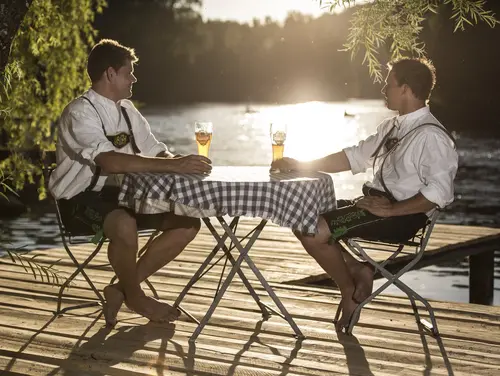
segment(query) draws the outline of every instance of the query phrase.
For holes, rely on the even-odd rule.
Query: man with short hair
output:
[[[178,318],[178,311],[169,305],[146,296],[140,286],[141,282],[175,258],[196,235],[200,227],[199,219],[177,216],[171,213],[140,215],[118,205],[119,174],[141,172],[210,173],[211,161],[201,155],[174,156],[168,150],[165,144],[158,141],[151,132],[149,124],[128,98],[132,96],[132,86],[137,80],[133,73],[134,63],[138,60],[133,49],[121,45],[113,40],[105,39],[96,44],[88,56],[87,72],[93,84],[90,89],[67,105],[60,118],[58,126],[58,139],[56,151],[57,167],[50,176],[49,189],[60,204],[63,220],[71,226],[81,226],[109,239],[108,258],[120,282],[103,288],[106,304],[104,312],[108,326],[115,326],[117,313],[124,301],[130,309],[154,321],[170,321]],[[152,243],[142,257],[137,262],[138,240],[137,229],[152,229],[164,231]]]
[[[353,174],[363,172],[370,167],[374,167],[374,180],[363,185],[363,196],[355,200],[337,200],[338,209],[320,216],[318,233],[313,236],[296,234],[306,250],[335,281],[341,292],[342,315],[336,326],[337,332],[348,326],[356,306],[370,295],[373,287],[373,269],[357,260],[338,243],[340,239],[355,237],[396,242],[407,240],[414,236],[417,231],[424,226],[430,214],[438,207],[443,208],[454,200],[453,182],[458,166],[458,157],[452,137],[432,114],[426,104],[435,83],[435,69],[428,60],[406,58],[389,64],[390,69],[383,92],[388,109],[398,111],[399,115],[384,121],[377,127],[377,132],[358,144],[317,160],[302,162],[289,158],[284,158],[273,163],[273,167],[282,170],[313,170],[334,173],[351,170]]]

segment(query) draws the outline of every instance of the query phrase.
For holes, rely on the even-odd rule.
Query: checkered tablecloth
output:
[[[315,172],[298,172],[270,174],[268,167],[244,167],[240,166],[220,167],[215,166],[210,175],[187,174],[130,173],[124,176],[119,197],[120,204],[132,208],[138,213],[149,214],[168,211],[195,217],[219,216],[228,215],[232,217],[239,216],[259,217],[304,233],[316,233],[319,214],[335,209],[336,203],[333,180],[330,174]]]

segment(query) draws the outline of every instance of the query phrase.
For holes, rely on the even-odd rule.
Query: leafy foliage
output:
[[[3,76],[0,91],[0,112],[2,116],[0,127],[7,139],[7,148],[15,153],[9,158],[0,162],[0,170],[13,177],[13,185],[15,189],[21,189],[25,182],[33,182],[36,176],[43,177],[41,166],[35,166],[21,151],[34,149],[42,152],[53,149],[53,125],[67,103],[88,86],[85,65],[89,46],[93,44],[96,32],[92,24],[96,12],[101,12],[106,0],[35,0],[30,7],[12,44],[10,59]],[[40,198],[45,196],[42,179]]]
[[[5,192],[10,192],[14,194],[14,195],[18,195],[17,194],[7,183],[9,181],[13,179],[9,176],[5,176],[4,172],[0,169],[0,197],[6,199],[4,200],[8,200],[8,198],[5,194]]]
[[[398,58],[404,55],[419,56],[425,56],[425,46],[418,38],[421,31],[423,22],[430,13],[438,13],[440,5],[452,6],[452,14],[451,18],[455,23],[454,31],[464,30],[467,25],[472,26],[480,22],[484,22],[492,27],[499,23],[492,11],[485,9],[486,0],[377,0],[358,8],[353,16],[348,39],[344,46],[346,51],[350,51],[352,60],[361,50],[364,51],[363,64],[367,65],[371,75],[377,83],[383,81],[381,65],[378,56],[379,50],[389,44],[389,52],[392,58]],[[356,5],[356,0],[319,0],[320,6],[327,5],[331,11],[338,7],[348,7]]]
[[[12,262],[12,263],[21,265],[25,272],[31,272],[36,280],[39,276],[42,282],[46,282],[53,285],[61,285],[65,281],[66,277],[63,273],[54,267],[61,259],[56,260],[47,266],[35,259],[41,255],[39,254],[30,256],[26,256],[27,251],[24,252],[19,250],[14,251],[6,250],[6,251]]]

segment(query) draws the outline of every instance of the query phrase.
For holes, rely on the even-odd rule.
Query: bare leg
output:
[[[346,250],[345,248],[338,244],[342,249],[343,256],[347,266],[350,272],[353,277],[355,285],[355,291],[353,297],[356,302],[360,303],[370,296],[372,292],[373,287],[374,271],[374,267],[366,262],[361,262],[354,258],[351,253]]]
[[[124,210],[119,209],[112,212],[106,217],[104,225],[104,231],[106,235],[110,240],[108,248],[108,258],[120,282],[120,289],[126,299],[126,303],[129,308],[139,314],[153,321],[164,321],[172,319],[174,311],[172,307],[167,304],[159,302],[152,298],[146,296],[140,286],[136,257],[138,249],[137,229],[135,219]],[[108,286],[104,291],[107,302],[104,312],[105,314],[107,325],[112,326],[116,323],[116,306],[119,302],[121,298],[112,287]]]
[[[185,217],[175,215],[167,213],[160,229],[164,232],[156,238],[148,248],[142,257],[139,259],[137,267],[139,281],[143,281],[178,256],[184,249],[196,236],[200,228],[200,220],[195,218]]]
[[[327,244],[331,234],[325,220],[321,216],[318,225],[318,234],[311,236],[296,235],[302,243],[306,250],[331,277],[336,283],[340,290],[342,298],[342,317],[336,325],[336,330],[341,331],[343,327],[347,326],[353,312],[357,305],[353,298],[353,294],[355,290],[355,286],[353,278],[348,269],[342,254],[342,248],[337,244]]]
[[[138,283],[142,282],[158,270],[167,264],[180,254],[189,242],[193,240],[200,228],[200,221],[197,219],[177,216],[170,213],[166,213],[164,218],[158,229],[165,231],[153,241],[144,254],[137,263],[136,276]],[[125,287],[121,280],[117,284],[108,286],[103,290],[108,303],[107,318],[108,325],[113,326],[116,322],[116,316],[125,298],[124,292]],[[178,318],[179,312],[171,308],[166,317],[169,322]]]

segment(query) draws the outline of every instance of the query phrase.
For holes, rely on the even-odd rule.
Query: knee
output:
[[[297,232],[294,233],[305,249],[311,256],[323,249],[326,244],[328,246],[331,233],[324,219],[320,218],[318,225],[318,232],[315,234],[305,234]]]
[[[118,214],[112,213],[106,217],[104,228],[105,234],[111,242],[118,245],[122,248],[129,250],[138,250],[137,224],[135,218],[124,211]]]
[[[198,233],[201,227],[201,223],[200,219],[196,218],[186,217],[185,220],[185,226],[183,226],[184,231],[185,233],[185,237],[190,240],[189,241],[193,240]]]
[[[193,240],[199,231],[201,227],[201,223],[200,219],[191,217],[183,216],[177,216],[173,217],[169,217],[165,220],[159,230],[166,231],[174,231],[179,239],[186,240],[189,242]]]
[[[195,236],[198,233],[201,228],[201,220],[198,218],[190,218],[191,221],[190,222],[192,230],[195,232]]]

